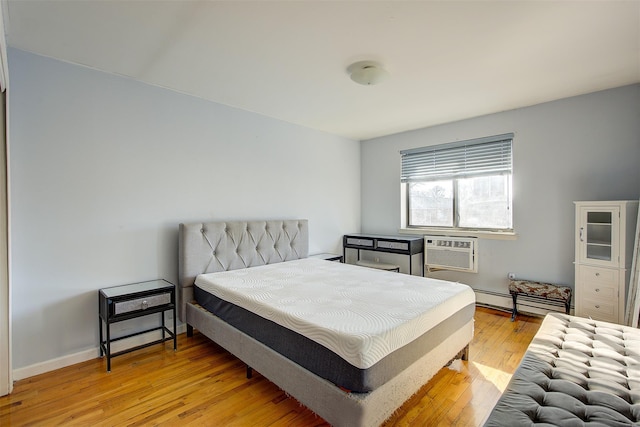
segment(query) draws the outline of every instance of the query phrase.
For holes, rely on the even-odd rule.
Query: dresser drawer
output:
[[[582,291],[586,298],[591,298],[597,301],[604,299],[608,301],[612,301],[617,299],[618,295],[618,288],[617,283],[610,284],[608,283],[601,283],[585,281],[583,283]]]
[[[619,271],[617,270],[597,267],[585,266],[580,266],[580,275],[582,280],[586,283],[609,285],[616,287],[618,286],[618,277]]]
[[[621,293],[619,280],[621,275],[619,270],[593,266],[579,265],[577,269],[576,298],[576,315],[583,317],[590,317],[596,320],[607,321],[615,323],[619,323],[624,297]]]
[[[594,299],[587,298],[583,298],[582,303],[582,311],[581,316],[609,322],[618,323],[618,317],[617,302],[605,301],[605,302]]]
[[[579,294],[586,298],[595,301],[604,301],[612,303],[618,300],[618,276],[619,272],[616,270],[586,266],[580,266],[579,272],[581,285]]]
[[[134,311],[145,310],[149,308],[170,304],[171,302],[171,293],[170,292],[134,299],[114,302],[114,315],[117,315]]]

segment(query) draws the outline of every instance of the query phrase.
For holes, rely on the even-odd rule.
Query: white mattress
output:
[[[475,302],[475,294],[469,286],[457,283],[308,258],[245,269],[198,275],[195,282],[198,287],[224,300],[237,305],[317,342],[337,354],[355,367],[367,369],[392,352],[414,340],[461,308]]]

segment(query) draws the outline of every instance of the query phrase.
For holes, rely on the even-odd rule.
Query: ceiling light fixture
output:
[[[372,61],[360,61],[351,65],[347,68],[347,72],[350,74],[350,78],[356,83],[364,85],[374,85],[379,83],[386,79],[390,74],[379,64]]]

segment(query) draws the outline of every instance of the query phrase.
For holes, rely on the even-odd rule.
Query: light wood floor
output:
[[[241,362],[197,332],[192,339],[180,334],[177,353],[172,351],[170,344],[166,344],[166,350],[159,345],[112,359],[112,373],[105,373],[106,360],[96,359],[16,382],[12,395],[0,397],[0,426],[34,425],[39,426],[63,425],[92,426],[182,425],[210,426],[326,426],[325,422],[290,398],[257,372],[251,380],[245,379],[245,367]],[[384,426],[481,426],[509,380],[541,322],[540,318],[521,315],[512,323],[507,313],[479,307],[476,312],[475,336],[470,348],[470,362],[455,361],[451,366],[444,368],[412,398],[404,404]]]

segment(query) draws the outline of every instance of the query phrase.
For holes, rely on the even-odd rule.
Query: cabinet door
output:
[[[591,207],[584,206],[580,208],[580,216],[579,226],[577,232],[577,242],[579,249],[579,262],[587,264],[614,267],[619,266],[619,225],[620,211],[619,207]]]

